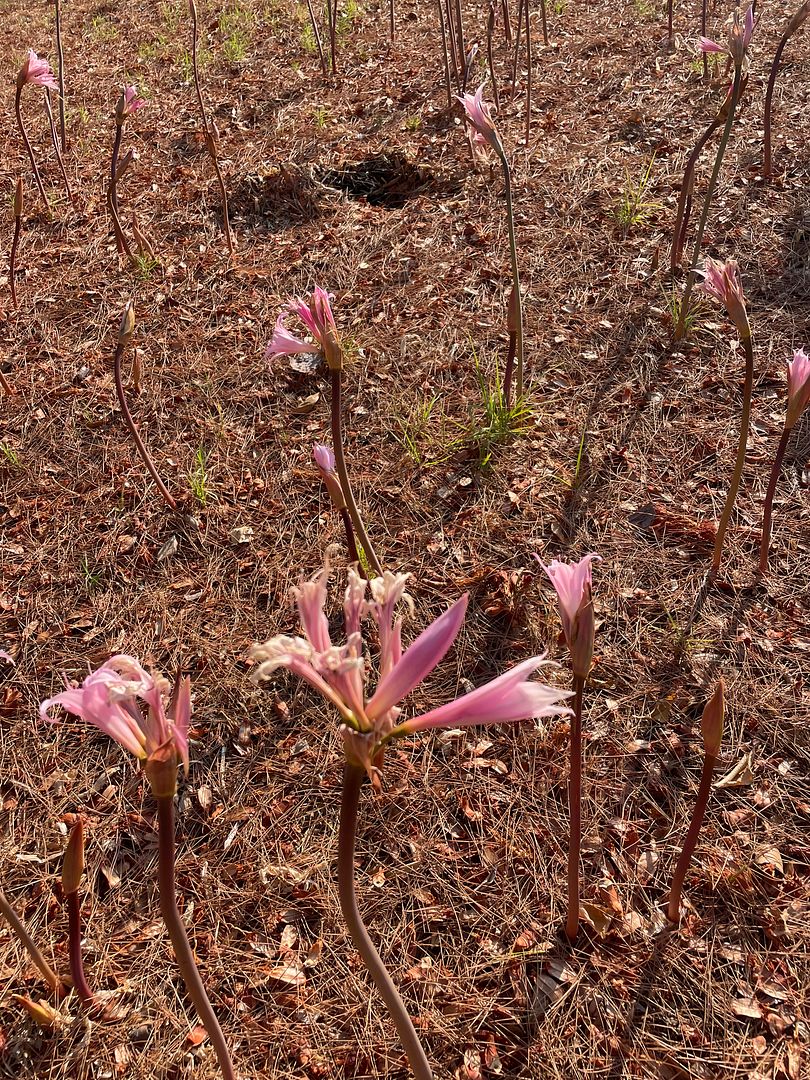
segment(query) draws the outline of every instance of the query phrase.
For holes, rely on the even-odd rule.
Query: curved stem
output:
[[[83,966],[81,942],[81,922],[80,901],[78,892],[70,892],[66,897],[68,911],[69,933],[69,948],[70,968],[74,986],[82,1002],[86,1005],[91,1005],[95,1003],[94,995],[86,979]]]
[[[497,150],[501,163],[504,177],[510,254],[513,288],[516,306],[516,336],[517,386],[516,401],[520,402],[524,395],[524,365],[523,320],[522,300],[520,286],[518,260],[512,194],[511,171],[503,148],[498,145]]]
[[[10,261],[9,280],[12,302],[15,309],[17,309],[18,305],[15,280],[16,268],[16,260],[17,252],[21,231],[21,215],[15,215],[14,230],[10,254]]]
[[[348,510],[359,540],[363,554],[378,576],[382,576],[382,566],[370,541],[360,514],[352,489],[345,461],[342,433],[341,369],[330,369],[331,381],[331,427],[336,469]]]
[[[681,304],[675,337],[677,341],[683,337],[689,308],[689,303],[696,276],[696,269],[700,254],[703,235],[708,217],[709,210],[733,124],[740,90],[742,74],[741,66],[737,65],[734,71],[734,77],[727,118],[718,149],[713,169],[705,195],[703,208],[697,231],[689,272]]]
[[[173,511],[177,509],[176,503],[162,481],[142,439],[130,412],[126,401],[121,373],[121,363],[126,346],[124,342],[118,341],[114,357],[114,379],[116,392],[124,420],[140,456],[147,468],[164,500]]]
[[[347,508],[343,507],[339,511],[344,528],[350,563],[356,563],[358,567],[358,572],[365,577],[365,571],[359,558],[352,520]]]
[[[495,9],[492,0],[490,0],[489,7],[487,27],[487,57],[489,70],[493,93],[493,98],[496,110],[500,108],[500,98],[495,71],[493,52],[493,40],[495,21]],[[448,104],[450,104],[449,83],[449,72],[448,75]],[[441,2],[438,7],[441,13]]]
[[[696,845],[707,807],[711,791],[713,773],[717,758],[705,753],[698,794],[689,828],[675,869],[667,907],[667,918],[674,923],[679,922],[680,901],[684,882]]]
[[[16,912],[8,901],[4,893],[0,889],[0,912],[6,919],[15,935],[26,950],[43,977],[48,986],[60,995],[64,990],[64,985],[58,976],[51,967],[33,940]]]
[[[765,498],[761,541],[759,557],[759,573],[767,574],[771,531],[773,500],[778,479],[792,428],[784,427],[770,475]]]
[[[713,576],[719,570],[724,540],[740,484],[744,467],[750,418],[754,375],[752,339],[749,335],[742,339],[746,366],[738,447],[734,470],[718,527],[710,572]]]
[[[356,900],[354,873],[354,856],[358,803],[364,771],[360,766],[346,763],[344,770],[338,844],[338,885],[341,910],[351,937],[390,1012],[414,1074],[417,1080],[432,1080],[432,1072],[425,1053],[409,1015],[387,969],[369,936],[360,914]]]
[[[15,103],[15,113],[18,126],[21,135],[34,173],[35,179],[38,189],[47,209],[50,209],[48,201],[34,154],[27,132],[22,119],[21,108],[21,96],[22,86],[18,86],[16,90]]]
[[[63,153],[67,151],[65,108],[64,61],[61,32],[61,9],[60,0],[55,0],[55,32],[58,60],[59,110],[59,121],[61,148]]]
[[[772,175],[772,155],[771,132],[772,100],[777,76],[783,52],[792,33],[790,26],[779,42],[770,71],[765,98],[764,109],[764,149],[763,174],[766,179],[770,179]]]
[[[691,198],[694,185],[694,176],[699,156],[712,134],[719,128],[721,121],[715,119],[698,140],[687,161],[679,195],[675,222],[673,230],[673,242],[671,251],[670,266],[671,273],[674,274],[682,256],[688,225],[689,215],[691,207]]]
[[[223,213],[223,226],[230,259],[234,256],[233,242],[229,220],[229,209],[227,192],[219,163],[214,130],[209,121],[202,94],[198,66],[198,24],[196,4],[192,1],[190,8],[192,23],[192,67],[196,94],[205,136],[206,146],[212,161],[220,190]]]
[[[107,200],[113,223],[113,227],[119,254],[126,254],[130,262],[134,262],[134,257],[125,235],[120,221],[118,205],[117,188],[118,158],[122,136],[122,125],[116,121],[116,131],[112,154],[110,176],[107,191]]]
[[[574,711],[570,727],[570,757],[569,802],[570,832],[567,875],[568,881],[568,909],[565,930],[568,940],[574,942],[577,936],[579,923],[579,870],[581,839],[581,790],[582,768],[582,706],[584,686],[584,679],[580,676],[574,676],[574,688],[575,692]]]
[[[74,197],[71,190],[58,139],[53,113],[50,101],[50,90],[45,87],[45,107],[51,132],[52,142],[69,201],[74,202]]]
[[[701,36],[705,37],[707,33],[707,24],[708,0],[702,0],[701,11]],[[703,61],[703,81],[708,82],[708,54],[704,52],[702,57]]]
[[[209,1036],[225,1080],[237,1080],[225,1037],[209,1000],[195,961],[193,951],[177,907],[175,891],[175,837],[173,795],[156,797],[158,813],[159,835],[159,882],[160,908],[175,954],[176,961],[190,997],[201,1021]]]

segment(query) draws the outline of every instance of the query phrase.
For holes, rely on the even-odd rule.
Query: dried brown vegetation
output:
[[[665,5],[590,3],[548,7],[549,49],[534,24],[531,143],[525,147],[525,67],[498,117],[512,156],[524,307],[528,426],[481,465],[483,410],[474,361],[494,382],[505,358],[509,259],[500,176],[472,172],[458,114],[447,113],[435,3],[401,0],[394,47],[388,47],[388,5],[338,6],[338,78],[325,82],[307,37],[308,14],[276,1],[200,6],[202,72],[230,203],[237,258],[226,268],[220,199],[197,120],[185,0],[115,5],[76,0],[61,9],[67,80],[68,173],[76,204],[66,202],[38,97],[25,113],[54,211],[27,199],[13,311],[6,272],[13,219],[0,214],[0,367],[17,393],[0,399],[0,643],[17,661],[0,667],[0,882],[63,976],[68,973],[67,920],[57,880],[72,814],[85,816],[87,845],[82,912],[85,968],[111,1019],[86,1025],[73,995],[52,1030],[41,1031],[10,995],[42,996],[35,969],[0,926],[0,1071],[23,1080],[217,1077],[216,1063],[183,992],[158,909],[156,822],[143,779],[118,747],[77,724],[41,725],[38,701],[123,648],[163,671],[188,670],[194,687],[192,769],[178,800],[178,898],[205,982],[243,1078],[407,1077],[401,1046],[340,919],[334,859],[342,764],[335,719],[303,686],[280,675],[272,694],[251,688],[244,659],[250,643],[295,626],[287,589],[344,535],[311,461],[312,444],[328,436],[328,372],[267,366],[261,357],[281,303],[318,282],[336,294],[336,317],[355,359],[345,375],[347,461],[382,562],[412,572],[417,611],[406,638],[468,588],[471,609],[460,641],[414,708],[440,702],[544,647],[561,656],[555,602],[530,556],[603,555],[594,579],[598,648],[584,716],[583,897],[591,916],[572,952],[558,933],[565,906],[567,735],[564,724],[422,737],[391,752],[382,799],[363,793],[356,873],[364,918],[415,1017],[438,1077],[734,1078],[800,1080],[808,1031],[810,535],[807,420],[794,430],[780,483],[769,578],[754,583],[762,498],[784,413],[784,360],[808,339],[810,129],[800,68],[808,39],[798,34],[775,91],[774,182],[760,184],[762,104],[770,61],[790,7],[762,11],[747,89],[705,235],[707,252],[739,259],[754,333],[755,381],[751,440],[722,575],[686,634],[734,454],[743,364],[722,314],[706,304],[685,343],[672,348],[666,258],[685,156],[719,107],[726,83],[702,84],[700,59],[684,44],[667,52]],[[688,911],[678,932],[663,931],[663,905],[702,767],[699,710],[721,671],[727,680],[727,732],[719,768],[737,777],[714,792],[684,893]],[[0,182],[6,207],[28,162],[13,123],[13,74],[29,46],[54,60],[52,5],[10,2],[3,5]],[[115,252],[102,189],[119,87],[134,81],[149,102],[128,124],[127,203],[154,242],[156,259],[131,269]],[[176,515],[160,500],[117,416],[111,359],[120,311],[136,296],[140,428],[171,490],[194,492]],[[321,182],[395,153],[418,169],[419,187],[393,184],[394,207]],[[637,224],[616,222],[625,178],[640,177],[654,153],[649,210]],[[464,5],[467,42],[485,42],[487,5]],[[675,35],[697,36],[699,11],[675,6]],[[504,91],[513,57],[498,29],[493,57]]]

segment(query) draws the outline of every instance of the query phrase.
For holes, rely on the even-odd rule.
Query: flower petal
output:
[[[429,674],[443,658],[455,639],[465,616],[468,598],[466,593],[450,608],[440,616],[416,638],[404,653],[399,661],[379,683],[375,693],[367,705],[366,714],[370,720],[381,717],[397,704]]]

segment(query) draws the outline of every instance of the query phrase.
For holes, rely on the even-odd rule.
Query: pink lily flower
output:
[[[483,84],[472,94],[466,93],[458,99],[463,105],[467,119],[481,139],[490,145],[500,153],[502,149],[491,113],[489,104],[483,101]],[[473,147],[476,141],[480,142],[473,137]]]
[[[7,651],[0,649],[0,660],[14,666],[15,662],[13,658]]]
[[[303,352],[310,353],[322,352],[330,368],[339,369],[342,365],[342,356],[335,321],[330,302],[331,297],[321,288],[316,286],[309,302],[299,298],[290,301],[285,311],[278,317],[273,336],[265,354],[268,361],[277,356],[290,355]],[[286,314],[296,314],[304,324],[313,339],[311,343],[305,342],[287,331],[285,325]]]
[[[724,305],[730,318],[743,338],[750,336],[750,331],[739,268],[735,260],[729,259],[724,264],[707,256],[704,272],[704,279],[700,287]]]
[[[803,349],[795,350],[793,360],[788,363],[788,398],[787,413],[785,425],[789,429],[793,427],[810,401],[810,359]]]
[[[589,553],[576,563],[567,563],[554,560],[546,566],[537,554],[535,556],[557,592],[563,630],[571,655],[572,668],[574,675],[587,680],[591,667],[595,634],[592,595],[592,561],[602,559],[597,554]]]
[[[144,670],[135,658],[127,655],[115,655],[87,677],[80,687],[71,687],[42,702],[39,712],[43,720],[56,722],[49,712],[56,705],[101,730],[146,764],[160,751],[173,750],[188,772],[189,767],[188,734],[191,708],[190,681],[186,676],[176,684],[168,707],[163,703],[169,684],[161,677],[154,677]],[[145,716],[140,702],[146,706]]]
[[[752,38],[755,26],[753,4],[748,10],[740,27],[738,11],[734,13],[729,27],[727,45],[721,45],[711,39],[704,37],[699,37],[699,50],[704,53],[725,53],[729,55],[737,66],[741,66],[745,60],[746,52]]]
[[[259,662],[252,676],[259,683],[280,667],[286,667],[307,681],[338,709],[343,721],[341,731],[348,760],[366,769],[373,782],[378,782],[380,754],[388,740],[430,728],[503,722],[569,713],[562,703],[570,693],[528,681],[530,674],[543,664],[543,656],[527,660],[511,672],[438,709],[399,723],[401,701],[441,662],[455,640],[467,609],[466,594],[428,626],[403,652],[401,639],[402,619],[394,617],[397,604],[411,600],[404,591],[409,575],[388,572],[368,583],[350,568],[344,603],[344,619],[347,638],[345,646],[332,645],[325,613],[327,566],[310,582],[302,583],[294,592],[305,637],[278,636],[251,648],[250,656]],[[370,617],[376,623],[380,645],[380,675],[375,692],[366,701],[364,689],[365,665],[363,657],[362,619]],[[369,583],[372,600],[365,599]]]
[[[58,84],[49,64],[46,60],[39,58],[33,50],[29,49],[27,58],[17,76],[17,89],[28,83],[37,86],[59,91]]]
[[[117,123],[122,124],[126,118],[130,116],[146,104],[144,100],[138,97],[136,87],[133,85],[123,89],[116,106],[116,119]]]

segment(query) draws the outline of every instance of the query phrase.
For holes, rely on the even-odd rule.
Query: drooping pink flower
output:
[[[46,60],[39,58],[33,50],[29,49],[27,57],[17,76],[17,89],[21,88],[26,83],[55,90],[59,89],[58,84],[49,64]]]
[[[750,329],[738,265],[734,259],[728,259],[724,264],[707,256],[704,272],[704,279],[700,287],[724,305],[730,318],[743,338],[750,336]]]
[[[136,87],[133,85],[123,89],[116,106],[116,121],[121,124],[130,116],[146,104],[144,99],[140,98],[137,93]]]
[[[41,703],[40,710],[41,719],[56,722],[50,714],[51,708],[58,706],[98,728],[145,763],[157,752],[172,746],[187,772],[189,766],[188,735],[191,708],[190,681],[188,677],[180,678],[168,707],[163,701],[169,686],[161,677],[154,677],[144,670],[133,656],[115,655],[87,677],[80,687],[71,687]]]
[[[594,618],[592,598],[592,562],[602,558],[591,552],[575,563],[567,563],[553,560],[547,565],[543,563],[539,556],[535,556],[554,587],[558,597],[562,626],[571,656],[572,670],[576,676],[586,679],[590,673],[594,643]]]
[[[265,354],[267,359],[272,359],[277,356],[290,355],[297,353],[322,353],[330,368],[340,368],[342,364],[342,356],[335,321],[330,302],[331,296],[316,285],[309,302],[300,298],[292,299],[277,320],[273,336]],[[287,314],[295,314],[303,322],[312,338],[313,342],[306,342],[296,337],[286,329],[285,321]]]
[[[341,510],[345,508],[346,504],[339,478],[337,474],[334,455],[330,447],[322,444],[315,444],[313,452],[314,458],[322,479],[329,493],[330,499],[335,509]]]
[[[467,120],[484,141],[500,152],[501,146],[499,138],[491,113],[489,104],[483,101],[483,84],[472,94],[466,93],[458,98],[465,110]]]
[[[788,402],[785,426],[791,428],[795,425],[804,410],[810,402],[810,359],[803,349],[799,349],[794,352],[793,360],[788,363]]]
[[[339,710],[343,723],[341,730],[348,759],[363,766],[374,779],[381,749],[389,740],[426,728],[505,722],[569,712],[562,703],[570,694],[526,680],[544,662],[542,657],[533,657],[509,673],[439,709],[400,723],[400,703],[441,661],[454,642],[463,621],[467,604],[466,594],[428,626],[403,652],[401,641],[401,619],[395,617],[395,607],[408,597],[404,590],[408,575],[389,573],[370,582],[372,600],[366,600],[367,583],[351,568],[343,606],[347,643],[341,647],[332,644],[325,612],[327,566],[311,581],[294,590],[305,637],[278,636],[251,649],[251,657],[259,662],[252,677],[258,683],[282,665],[306,680]],[[380,645],[380,677],[372,697],[365,699],[362,619],[369,617],[376,623]]]
[[[751,41],[755,26],[753,5],[751,5],[746,13],[740,25],[739,14],[736,10],[730,21],[727,41],[727,45],[721,45],[711,39],[704,37],[699,37],[699,50],[704,53],[727,53],[738,67],[743,65],[746,55],[746,51]]]

